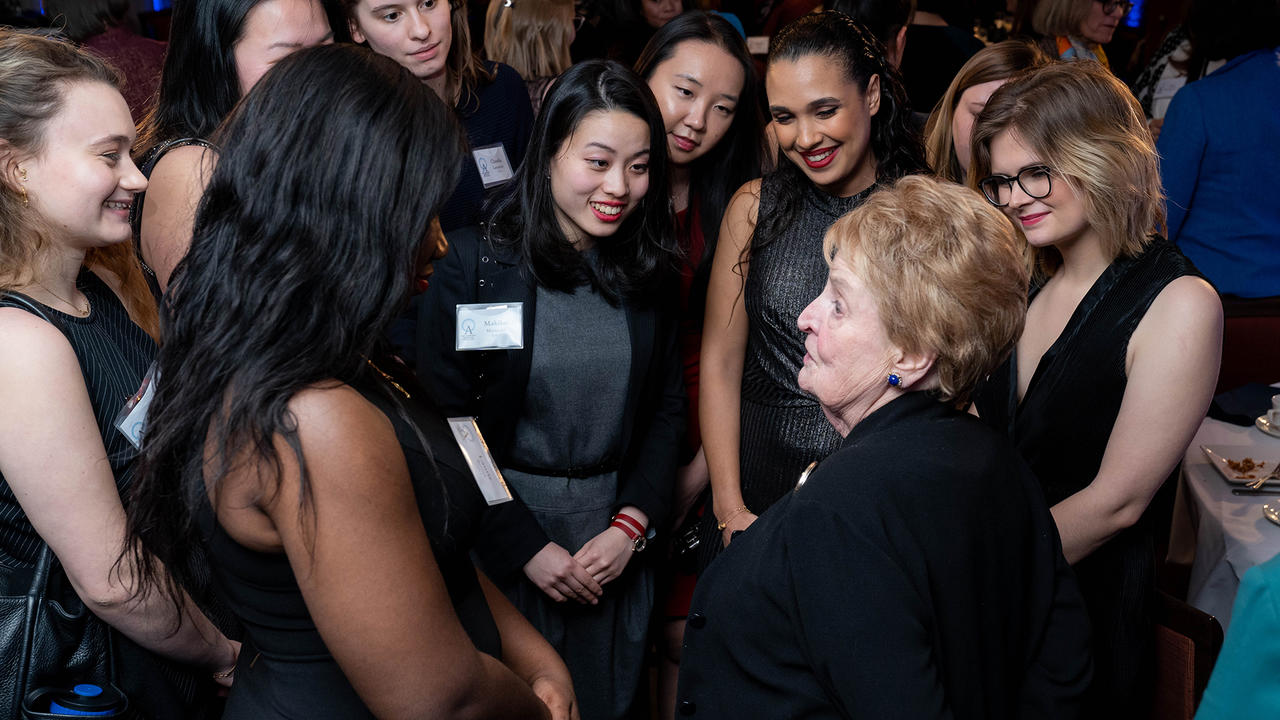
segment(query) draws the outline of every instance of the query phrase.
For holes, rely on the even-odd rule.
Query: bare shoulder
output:
[[[151,185],[149,192],[166,189],[176,182],[186,186],[197,181],[202,186],[211,173],[218,155],[210,148],[197,145],[189,145],[170,149],[154,166],[150,179]]]
[[[1217,330],[1216,339],[1220,340],[1223,312],[1220,298],[1212,286],[1202,278],[1191,276],[1183,276],[1172,281],[1158,294],[1140,323],[1138,331],[1149,329],[1164,334],[1180,334],[1189,332],[1202,333]]]
[[[394,458],[403,464],[402,454],[391,423],[385,414],[350,386],[333,381],[312,385],[294,395],[289,402],[289,409],[296,420],[299,439],[313,474],[332,475],[336,478],[354,478],[362,473],[352,473],[353,466],[362,465],[371,469],[389,467],[387,459]]]
[[[19,368],[26,368],[32,372],[37,372],[42,368],[54,368],[65,364],[68,360],[79,365],[69,342],[60,330],[48,322],[23,309],[6,307],[0,309],[0,337],[6,339],[0,345],[0,372],[7,373]]]
[[[755,179],[748,182],[738,189],[731,198],[725,212],[720,234],[721,238],[729,238],[730,244],[739,251],[748,242],[758,220],[762,179]]]

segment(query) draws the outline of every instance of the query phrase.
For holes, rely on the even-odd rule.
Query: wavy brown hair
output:
[[[17,169],[20,159],[41,153],[45,145],[45,130],[49,122],[63,110],[67,86],[78,83],[102,83],[118,90],[122,84],[119,73],[104,61],[65,42],[8,30],[0,30],[0,135],[0,291],[12,290],[30,282],[37,262],[50,246],[52,231],[50,220],[41,217],[25,204]],[[158,323],[155,306],[141,269],[128,242],[90,250],[85,254],[85,266],[110,272],[118,278],[122,300],[133,321],[153,337],[158,337]]]
[[[980,180],[991,174],[991,145],[995,137],[1007,131],[1013,134],[1050,169],[1054,182],[1063,182],[1081,198],[1089,226],[1101,236],[1104,250],[1109,257],[1137,257],[1150,242],[1152,233],[1165,231],[1164,199],[1158,157],[1140,105],[1127,86],[1095,61],[1055,62],[1015,77],[995,92],[974,124],[969,186],[977,190]],[[1027,247],[1028,264],[1038,280],[1047,279],[1061,266],[1062,257],[1054,247],[1037,248]]]

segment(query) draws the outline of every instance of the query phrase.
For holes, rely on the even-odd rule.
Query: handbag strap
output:
[[[19,662],[17,681],[19,703],[27,693],[35,636],[37,610],[46,595],[55,556],[46,541],[37,533],[41,546],[31,583],[26,593],[24,605],[22,656]],[[65,334],[64,328],[35,302],[25,295],[11,291],[0,293],[0,303],[20,307],[46,321]],[[107,639],[107,661],[108,679],[114,684],[116,680],[114,642],[113,632],[108,626]]]

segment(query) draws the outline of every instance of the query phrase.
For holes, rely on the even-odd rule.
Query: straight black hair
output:
[[[242,101],[215,137],[220,157],[197,212],[190,252],[178,266],[163,306],[157,389],[149,411],[138,482],[131,490],[130,535],[162,561],[172,575],[160,578],[133,545],[146,588],[163,587],[179,600],[178,586],[192,582],[193,512],[218,486],[242,451],[278,470],[281,464],[273,440],[279,436],[290,446],[301,468],[303,509],[309,505],[308,473],[289,403],[296,392],[330,378],[347,384],[369,373],[365,359],[385,350],[383,334],[409,300],[418,252],[438,208],[452,192],[463,157],[463,136],[451,110],[426,86],[393,61],[360,47],[330,45],[300,50],[277,63]]]
[[[493,210],[488,236],[497,244],[514,248],[540,286],[570,293],[585,280],[612,304],[625,300],[645,305],[657,301],[659,286],[668,281],[680,254],[675,244],[665,125],[648,85],[632,71],[614,61],[592,60],[573,65],[553,84],[538,115],[524,160],[511,181],[511,192],[499,200]],[[596,244],[599,261],[593,264],[574,248],[559,225],[549,177],[551,163],[588,113],[620,111],[642,119],[649,128],[648,190],[633,212],[610,239]]]
[[[839,65],[848,80],[865,90],[873,74],[880,77],[880,100],[878,112],[871,118],[870,146],[876,162],[876,183],[888,186],[905,175],[928,172],[921,139],[911,125],[911,111],[899,73],[887,60],[884,46],[869,29],[844,13],[827,11],[806,15],[787,26],[773,39],[767,59],[768,66],[809,56],[821,56]],[[776,212],[758,220],[751,247],[755,251],[783,232],[793,221],[803,199],[804,187],[812,182],[790,161],[780,162],[779,172],[785,180],[779,184]]]
[[[239,78],[234,57],[234,46],[242,35],[248,13],[264,0],[173,0],[170,37],[155,107],[142,121],[135,156],[141,158],[152,148],[167,141],[187,137],[208,139],[241,97]]]
[[[763,128],[764,124],[758,77],[745,40],[727,20],[716,14],[693,10],[678,16],[658,30],[646,46],[636,64],[635,71],[648,80],[657,66],[671,57],[682,42],[706,42],[723,49],[742,66],[744,82],[729,130],[716,146],[690,166],[690,208],[697,207],[704,243],[703,256],[691,259],[697,264],[690,294],[688,312],[696,327],[701,327],[707,286],[721,222],[729,201],[736,190],[751,180],[760,177],[765,149]]]

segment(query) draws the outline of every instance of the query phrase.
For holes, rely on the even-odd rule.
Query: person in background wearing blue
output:
[[[516,500],[489,508],[478,552],[482,568],[566,659],[585,719],[605,720],[629,717],[641,692],[654,587],[647,546],[665,526],[683,431],[684,400],[676,341],[677,251],[669,192],[666,135],[661,115],[644,80],[615,62],[594,60],[573,65],[552,87],[538,116],[527,159],[488,225],[450,234],[451,251],[439,264],[423,303],[428,309],[419,339],[420,367],[438,401],[451,416],[474,416]],[[477,350],[464,349],[470,329],[464,317],[478,302],[519,331],[521,339],[492,337]]]
[[[1233,720],[1274,717],[1280,705],[1280,638],[1276,631],[1280,626],[1280,555],[1269,561],[1248,570],[1241,580],[1232,611],[1230,628],[1197,712],[1195,720]]]
[[[1228,0],[1216,3],[1208,12],[1230,16],[1232,25],[1221,40],[1231,47],[1201,48],[1212,56],[1232,57],[1223,67],[1178,91],[1169,107],[1156,145],[1161,157],[1161,174],[1167,198],[1168,236],[1190,258],[1223,295],[1256,298],[1280,296],[1280,204],[1274,195],[1280,179],[1280,6],[1273,0]]]

